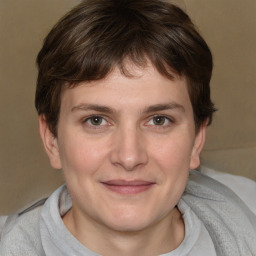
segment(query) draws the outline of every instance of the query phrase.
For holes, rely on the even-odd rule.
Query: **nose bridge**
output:
[[[147,161],[147,153],[144,139],[139,128],[135,125],[130,124],[130,125],[121,126],[118,130],[114,140],[115,141],[112,153],[112,160],[113,164],[121,166],[127,171],[131,171],[140,166],[144,165]]]

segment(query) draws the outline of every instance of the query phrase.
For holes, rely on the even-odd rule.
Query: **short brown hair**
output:
[[[125,68],[125,60],[129,60],[139,66],[144,67],[149,59],[161,74],[171,79],[173,78],[173,72],[183,75],[187,78],[189,95],[193,108],[195,125],[197,129],[207,120],[211,123],[214,106],[210,98],[210,82],[212,71],[212,55],[206,43],[197,31],[187,14],[177,7],[165,1],[157,0],[85,0],[72,10],[55,25],[46,38],[37,58],[37,62],[39,69],[35,102],[38,113],[44,115],[52,133],[56,136],[61,100],[61,93],[64,87],[73,87],[83,81],[99,80],[105,77],[117,66],[125,76],[130,75]]]

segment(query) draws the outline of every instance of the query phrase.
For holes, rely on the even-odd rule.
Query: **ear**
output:
[[[39,125],[40,135],[45,149],[50,161],[52,167],[56,169],[61,169],[62,167],[60,159],[59,150],[58,144],[57,137],[54,136],[50,130],[47,123],[46,122],[44,115],[40,115],[39,118]]]
[[[200,154],[203,148],[205,141],[206,128],[207,126],[208,120],[201,125],[201,126],[199,130],[196,135],[192,151],[191,155],[190,164],[190,169],[194,169],[198,167],[200,164]]]

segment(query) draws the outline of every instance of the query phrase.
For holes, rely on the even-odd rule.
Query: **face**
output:
[[[58,138],[53,137],[42,117],[40,118],[41,134],[53,168],[63,168],[67,186],[73,199],[73,205],[72,210],[79,220],[94,222],[109,229],[121,231],[135,231],[144,229],[162,221],[166,216],[171,215],[185,188],[189,170],[197,167],[199,163],[199,156],[204,140],[204,126],[195,135],[195,129],[192,106],[189,97],[185,78],[176,76],[172,81],[162,76],[152,66],[142,69],[130,66],[134,77],[130,78],[124,76],[116,69],[105,79],[88,83],[82,83],[74,88],[63,91],[58,128]]]

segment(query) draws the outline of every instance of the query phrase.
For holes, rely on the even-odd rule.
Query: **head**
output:
[[[127,60],[137,66],[143,68],[150,62],[162,75],[172,80],[174,73],[185,77],[187,81],[187,87],[192,105],[196,131],[204,122],[211,123],[214,108],[210,98],[210,81],[212,70],[212,55],[204,40],[196,30],[189,17],[182,10],[166,1],[136,0],[104,0],[85,0],[58,22],[48,35],[40,52],[37,59],[39,70],[35,102],[36,107],[39,115],[43,114],[53,134],[57,137],[57,129],[60,110],[62,91],[66,88],[76,87],[80,82],[100,80],[106,77],[116,66],[123,75],[128,77],[134,75],[126,69]]]
[[[200,152],[204,143],[205,126],[210,123],[214,109],[211,101],[209,84],[212,70],[212,57],[209,49],[205,42],[195,29],[189,17],[180,9],[166,2],[157,0],[85,0],[61,20],[48,35],[38,56],[39,73],[36,96],[36,105],[40,118],[40,132],[53,168],[63,169],[65,180],[73,200],[72,213],[69,227],[74,228],[73,233],[77,234],[76,228],[86,222],[86,229],[91,231],[86,240],[86,245],[100,231],[106,230],[126,232],[144,231],[160,225],[160,233],[171,225],[175,207],[184,191],[190,169],[198,166]]]

